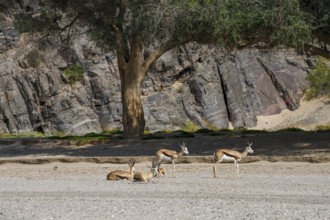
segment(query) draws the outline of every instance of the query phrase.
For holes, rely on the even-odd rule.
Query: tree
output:
[[[317,54],[329,59],[330,59],[330,53],[327,48],[330,44],[330,0],[320,0],[316,1],[310,0],[301,0],[301,9],[310,14],[312,18],[312,22],[314,29],[313,27],[314,44],[305,44],[305,49],[307,53],[312,54]]]
[[[150,68],[160,56],[169,50],[181,45],[191,42],[195,42],[203,44],[216,44],[228,49],[249,47],[260,42],[266,43],[270,47],[280,44],[291,46],[297,48],[303,48],[312,40],[316,29],[314,25],[316,16],[314,12],[310,11],[312,1],[286,0],[83,0],[79,1],[71,0],[45,0],[42,7],[37,10],[26,10],[16,17],[16,27],[22,31],[50,33],[61,33],[66,32],[69,36],[74,25],[85,27],[90,37],[106,50],[115,50],[117,57],[120,76],[123,111],[122,121],[125,138],[142,138],[145,124],[141,96],[141,85]],[[13,0],[5,0],[7,9],[13,6]]]

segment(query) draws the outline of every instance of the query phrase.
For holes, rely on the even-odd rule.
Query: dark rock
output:
[[[155,64],[151,69],[142,86],[142,98],[146,122],[146,129],[156,131],[168,129],[173,130],[181,129],[189,120],[202,127],[228,128],[230,124],[235,127],[251,127],[255,125],[257,116],[276,114],[285,109],[296,110],[299,106],[299,102],[308,83],[305,78],[309,67],[305,57],[295,54],[294,51],[275,50],[268,52],[253,49],[233,52],[232,54],[224,54],[216,48],[203,45],[191,44],[165,53]],[[17,133],[37,131],[49,133],[63,132],[67,134],[76,135],[93,132],[98,133],[104,130],[121,129],[121,120],[122,112],[121,108],[120,83],[116,58],[112,53],[105,54],[85,38],[75,39],[71,50],[63,50],[60,46],[52,46],[38,51],[44,59],[38,68],[30,68],[22,62],[24,55],[21,51],[29,51],[32,46],[30,42],[24,42],[14,47],[6,47],[0,54],[0,133]],[[72,85],[68,83],[62,71],[72,63],[80,63],[85,71],[84,78]],[[5,38],[0,34],[0,51]]]

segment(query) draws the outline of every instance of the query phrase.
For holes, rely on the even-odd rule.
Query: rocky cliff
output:
[[[162,56],[150,71],[143,85],[142,94],[146,123],[146,129],[153,131],[169,129],[174,130],[182,128],[188,120],[204,127],[228,128],[229,126],[238,127],[252,127],[256,125],[257,116],[277,114],[285,109],[294,110],[299,107],[299,102],[308,83],[305,79],[309,69],[308,60],[292,51],[279,48],[272,51],[265,51],[261,49],[244,50],[227,53],[215,47],[203,45],[190,44],[168,52]],[[49,133],[61,132],[73,135],[112,129],[121,128],[121,108],[120,83],[115,53],[104,53],[84,36],[77,36],[68,50],[64,47],[65,43],[57,38],[49,38],[37,41],[19,33],[10,26],[2,25],[0,29],[0,133],[20,133],[38,131]],[[62,71],[74,63],[78,63],[83,67],[84,73],[83,78],[72,85]]]

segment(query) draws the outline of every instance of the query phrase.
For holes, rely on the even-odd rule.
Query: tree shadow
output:
[[[254,151],[253,156],[295,156],[318,155],[330,154],[330,132],[278,132],[270,133],[252,133],[236,135],[213,135],[196,133],[192,136],[174,137],[166,136],[168,137],[134,141],[115,139],[117,140],[107,140],[95,141],[81,145],[73,145],[70,141],[56,140],[51,140],[43,138],[26,138],[0,139],[0,157],[40,156],[54,156],[97,157],[154,156],[157,149],[164,148],[179,151],[180,149],[179,143],[185,142],[189,150],[189,156],[208,156],[213,155],[215,149],[222,148],[234,149],[242,152],[245,148],[247,142],[253,142],[252,147]]]

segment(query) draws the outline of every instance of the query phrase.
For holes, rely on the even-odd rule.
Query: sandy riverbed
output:
[[[221,164],[218,178],[212,178],[212,164],[204,163],[176,164],[177,178],[172,178],[171,173],[171,165],[163,164],[167,171],[166,177],[152,179],[150,183],[135,183],[127,181],[120,181],[112,182],[106,180],[106,175],[110,170],[127,168],[127,164],[61,163],[52,163],[41,165],[5,164],[0,166],[0,219],[128,219],[290,219],[330,219],[330,163],[302,163],[292,162],[288,163],[280,162],[274,163],[264,162],[240,163],[241,179],[236,179],[234,164]],[[146,163],[137,163],[136,170],[147,170]]]

